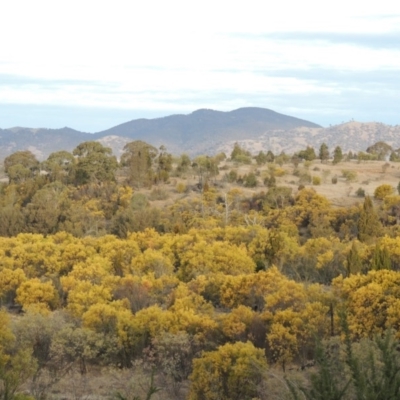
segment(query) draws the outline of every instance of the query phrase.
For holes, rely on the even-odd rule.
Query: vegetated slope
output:
[[[283,151],[290,155],[309,146],[318,149],[322,143],[326,143],[332,152],[336,146],[340,146],[344,152],[353,151],[353,152],[364,151],[373,144],[379,141],[383,141],[390,145],[394,150],[400,148],[400,125],[392,126],[376,122],[364,123],[353,121],[325,128],[319,127],[315,128],[311,127],[299,127],[285,130],[279,129],[269,131],[262,134],[256,139],[245,139],[237,141],[240,145],[253,153],[257,153],[261,150],[270,150],[277,154]],[[219,146],[213,151],[222,151],[229,153],[237,140],[230,140]]]
[[[59,129],[52,129],[40,128],[36,129],[28,128],[17,127],[9,129],[0,129],[0,160],[17,151],[24,150],[29,150],[36,155],[38,159],[46,159],[49,154],[55,151],[64,150],[71,151],[81,142],[88,140],[93,140],[93,136],[87,133],[80,132],[67,127]]]
[[[194,153],[215,152],[215,146],[231,140],[255,139],[265,132],[278,129],[285,130],[301,127],[316,128],[320,125],[278,113],[268,109],[250,107],[252,108],[242,108],[229,112],[224,112],[205,109],[198,110],[188,115],[174,115],[162,118],[133,120],[102,132],[95,134],[96,139],[111,135],[144,140],[157,146],[163,144],[172,152],[177,153],[184,151]]]
[[[277,113],[269,109],[257,108],[243,108],[228,112],[224,112],[204,109],[195,111],[188,115],[175,115],[153,119],[139,119],[128,122],[95,134],[80,132],[69,128],[55,129],[47,129],[16,128],[0,130],[0,159],[16,151],[29,149],[40,159],[45,159],[52,152],[60,150],[70,151],[83,141],[92,140],[99,140],[105,145],[111,147],[116,155],[120,155],[125,144],[134,140],[143,140],[155,146],[165,145],[170,152],[178,154],[186,152],[192,155],[202,153],[215,153],[216,144],[220,145],[230,140],[255,139],[267,131],[278,129],[285,130],[300,127],[316,128],[320,126],[311,122]]]
[[[62,150],[72,151],[79,143],[90,140],[98,140],[104,145],[112,148],[114,154],[119,158],[125,144],[134,140],[142,140],[155,146],[165,145],[168,151],[174,154],[186,153],[192,156],[200,154],[212,155],[222,151],[229,155],[235,142],[239,142],[241,146],[255,153],[261,150],[272,150],[275,154],[283,151],[290,154],[312,145],[316,150],[324,141],[332,151],[335,146],[340,145],[343,151],[365,151],[367,147],[379,141],[384,141],[396,149],[400,147],[400,125],[390,126],[375,122],[369,123],[351,122],[327,128],[323,128],[314,123],[274,112],[271,109],[254,108],[242,108],[228,112],[201,109],[187,115],[174,115],[153,119],[137,119],[98,133],[92,134],[77,131],[69,128],[55,129],[36,129],[24,128],[0,129],[0,160],[19,150],[30,150],[41,160],[46,159],[51,152]]]

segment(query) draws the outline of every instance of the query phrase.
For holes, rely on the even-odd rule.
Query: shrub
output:
[[[156,188],[152,190],[149,196],[149,199],[153,201],[156,200],[166,200],[169,196],[166,190],[160,188]]]
[[[310,174],[305,172],[304,172],[300,174],[299,178],[299,182],[300,184],[304,184],[311,183],[312,182],[312,178]]]
[[[274,175],[277,177],[281,177],[285,175],[286,173],[286,171],[282,168],[276,168],[274,171]]]
[[[391,185],[387,184],[382,184],[375,189],[374,194],[374,198],[381,200],[383,200],[386,196],[394,194],[393,193],[394,189]]]
[[[257,179],[256,175],[252,172],[247,175],[245,175],[244,180],[244,186],[252,188],[257,186]]]
[[[321,178],[318,176],[313,176],[312,179],[312,184],[315,185],[320,185],[321,183]]]
[[[193,371],[190,377],[191,385],[189,396],[189,400],[201,400],[205,399],[212,400],[251,399],[257,397],[257,385],[262,379],[263,373],[267,366],[263,350],[255,348],[251,342],[244,343],[240,342],[232,344],[228,343],[214,351],[204,352],[201,358],[193,359]]]
[[[364,198],[365,196],[365,191],[364,189],[360,187],[361,188],[358,188],[356,192],[356,196],[359,197]]]
[[[187,190],[187,185],[181,182],[176,185],[176,191],[181,194],[186,192]]]
[[[276,178],[272,175],[271,177],[267,177],[264,179],[264,183],[266,186],[270,188],[271,187],[275,187],[276,185]]]
[[[357,178],[357,172],[349,170],[342,170],[342,175],[346,180],[348,182],[352,182],[356,180]]]
[[[237,181],[238,177],[237,171],[235,170],[230,170],[228,174],[227,173],[226,178],[229,183],[233,183]]]

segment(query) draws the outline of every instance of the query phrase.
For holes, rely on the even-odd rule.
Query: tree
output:
[[[217,176],[219,172],[218,165],[214,158],[205,155],[201,155],[196,157],[193,161],[192,167],[196,172],[198,176],[199,180],[199,184],[202,186],[206,184],[210,178]]]
[[[253,171],[243,177],[244,182],[244,186],[247,187],[253,188],[257,186],[257,178]]]
[[[314,148],[308,145],[306,149],[301,151],[297,154],[299,158],[304,160],[307,161],[312,161],[316,159],[317,158],[315,152]]]
[[[48,174],[50,181],[54,181],[58,180],[64,183],[67,183],[75,163],[75,159],[72,153],[65,151],[60,151],[51,153],[46,161],[42,163],[42,167]]]
[[[165,146],[161,145],[163,146],[160,146],[158,156],[156,160],[156,181],[159,182],[165,182],[167,181],[169,177],[169,173],[172,169],[172,155],[168,153],[167,152]]]
[[[340,146],[338,146],[334,148],[333,164],[337,164],[343,160],[343,155],[342,150]]]
[[[129,143],[125,145],[123,155],[122,153],[120,164],[126,168],[128,182],[135,187],[151,186],[154,173],[152,167],[159,151],[154,147],[142,141],[138,140]]]
[[[376,270],[383,270],[381,269],[391,270],[392,268],[392,264],[390,259],[390,255],[388,250],[386,247],[382,247],[378,244],[377,244],[374,249],[373,254],[371,265],[371,269]]]
[[[322,162],[326,162],[329,158],[330,155],[329,152],[328,146],[324,143],[321,144],[319,152],[319,157],[321,161]]]
[[[253,158],[256,160],[257,165],[264,165],[267,161],[267,155],[262,151],[260,151],[258,155]]]
[[[187,172],[191,165],[191,161],[189,156],[186,154],[182,154],[178,160],[176,170],[176,174],[177,172],[178,176]]]
[[[15,337],[11,331],[10,322],[7,313],[1,309],[0,314],[0,398],[3,400],[14,400],[18,398],[18,390],[33,374],[36,368],[35,362],[32,356],[32,351],[28,348],[17,347]]]
[[[382,225],[379,219],[378,215],[375,210],[371,198],[368,196],[366,196],[364,202],[362,210],[361,210],[357,226],[358,228],[358,239],[363,242],[365,242],[380,236],[382,231]]]
[[[190,377],[191,384],[189,396],[189,400],[238,400],[249,399],[257,397],[257,385],[260,381],[267,366],[263,350],[255,348],[250,342],[237,342],[233,344],[228,343],[214,351],[203,353],[202,357],[193,360],[193,371]]]
[[[348,275],[360,273],[362,269],[362,260],[356,245],[356,241],[353,241],[352,244],[351,248],[346,258],[347,266],[347,271]]]
[[[79,145],[73,150],[73,154],[77,157],[78,161],[74,169],[74,180],[77,185],[85,184],[91,182],[115,181],[115,173],[118,166],[117,160],[112,154],[112,149],[105,147],[100,143],[95,141],[87,141]]]
[[[391,152],[389,160],[392,162],[399,162],[400,160],[400,149],[396,149]]]
[[[270,150],[269,149],[266,155],[266,161],[270,163],[274,162],[275,161],[275,157],[274,153]]]
[[[230,156],[231,160],[234,161],[242,163],[249,164],[251,163],[251,153],[242,147],[236,142]]]
[[[322,343],[318,342],[316,346],[315,359],[316,367],[317,371],[311,374],[310,379],[310,387],[300,387],[301,392],[306,400],[337,400],[346,399],[345,395],[349,388],[351,381],[349,378],[343,376],[344,364],[334,353],[332,356],[332,351],[326,349]],[[299,400],[300,396],[298,395],[296,386],[292,382],[285,378],[294,400]]]
[[[67,205],[67,196],[68,192],[67,187],[60,182],[54,182],[45,186],[34,194],[31,202],[25,208],[24,212],[27,224],[27,231],[37,233],[47,234],[56,232],[63,212]]]
[[[370,154],[372,154],[376,156],[378,160],[385,160],[388,155],[392,153],[393,149],[391,146],[382,141],[378,141],[378,142],[371,146],[367,148],[366,152]]]
[[[27,151],[19,151],[12,154],[4,159],[4,171],[9,177],[10,182],[18,183],[33,177],[37,173],[39,169],[39,162],[31,151],[25,150]]]

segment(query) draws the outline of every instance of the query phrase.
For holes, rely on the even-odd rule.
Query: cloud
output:
[[[363,116],[364,108],[392,122],[394,118],[391,108],[400,101],[398,77],[400,72],[400,7],[391,1],[366,2],[361,6],[340,0],[334,3],[306,0],[301,2],[285,0],[272,4],[256,0],[238,4],[223,0],[216,2],[159,1],[133,2],[117,0],[113,3],[71,0],[66,4],[47,0],[27,1],[7,2],[2,8],[4,18],[0,27],[0,34],[4,39],[0,56],[0,108],[13,104],[24,110],[30,103],[39,115],[38,107],[59,110],[61,126],[68,124],[61,121],[79,115],[75,107],[90,110],[111,110],[114,115],[137,115],[139,109],[143,115],[166,115],[170,112],[189,112],[202,107],[225,110],[252,105],[293,112],[298,110],[317,122],[353,114]],[[371,105],[375,98],[375,110]]]
[[[279,41],[294,42],[300,42],[308,44],[310,46],[323,43],[332,45],[341,44],[372,49],[391,49],[399,51],[400,47],[400,31],[398,32],[370,33],[357,33],[327,32],[280,32],[270,33],[260,37],[263,39],[274,39]]]

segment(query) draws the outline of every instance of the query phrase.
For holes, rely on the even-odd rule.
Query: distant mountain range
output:
[[[365,123],[351,122],[327,128],[308,121],[281,114],[268,109],[251,107],[225,112],[202,109],[187,115],[174,115],[153,119],[136,119],[106,130],[92,134],[77,131],[66,127],[61,129],[23,128],[0,129],[0,160],[18,150],[30,150],[41,160],[46,159],[50,153],[60,150],[72,151],[80,142],[96,140],[113,149],[114,154],[119,157],[125,144],[134,140],[143,140],[157,147],[164,144],[168,151],[174,154],[186,153],[192,156],[200,154],[214,154],[220,151],[230,152],[236,141],[254,153],[271,149],[275,154],[283,151],[290,153],[303,149],[308,145],[318,148],[324,141],[330,148],[340,144],[343,151],[351,150],[356,151],[363,150],[381,139],[395,148],[400,148],[400,126],[390,126],[379,123]]]

